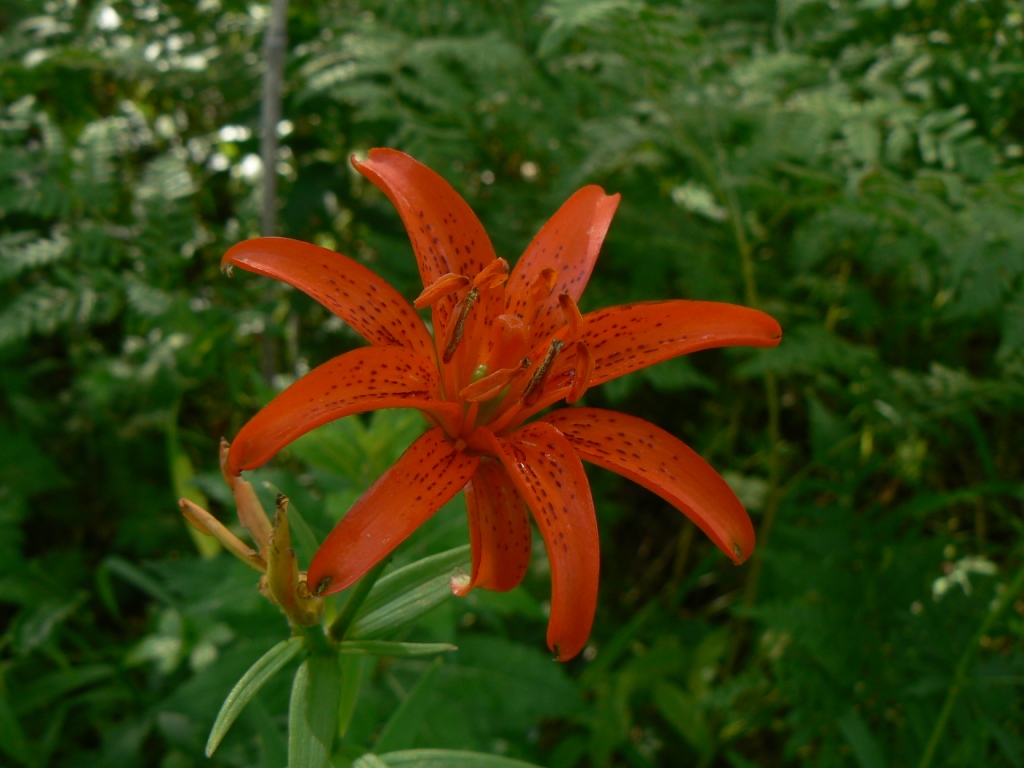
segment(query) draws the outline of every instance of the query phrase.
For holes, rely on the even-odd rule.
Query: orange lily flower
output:
[[[453,592],[462,596],[475,586],[504,592],[518,585],[527,570],[531,548],[530,510],[543,538],[551,564],[552,596],[547,642],[560,661],[574,657],[587,643],[596,607],[599,566],[598,533],[592,497],[581,459],[612,470],[655,492],[686,514],[737,564],[754,549],[754,530],[744,509],[727,484],[703,459],[672,435],[636,417],[595,408],[564,408],[522,424],[559,400],[577,401],[587,388],[672,357],[704,349],[734,345],[775,346],[782,336],[778,322],[760,311],[730,304],[682,300],[628,304],[581,315],[577,306],[620,198],[592,185],[578,190],[540,230],[510,273],[467,203],[438,174],[399,151],[377,148],[354,167],[391,198],[409,234],[425,287],[414,307],[432,309],[433,337],[414,308],[391,286],[361,264],[317,245],[281,238],[257,238],[231,247],[222,262],[284,281],[307,293],[349,324],[372,345],[335,357],[293,383],[245,425],[229,448],[228,467],[235,475],[261,465],[287,444],[321,424],[356,413],[390,407],[417,407],[433,425],[353,506],[324,541],[311,562],[307,579],[316,594],[329,594],[352,585],[459,491],[465,490],[472,552],[472,574],[452,581]]]

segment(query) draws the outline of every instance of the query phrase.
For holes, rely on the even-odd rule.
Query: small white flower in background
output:
[[[951,564],[947,564],[947,573],[934,581],[932,587],[933,600],[938,600],[955,584],[959,585],[966,595],[970,595],[972,590],[969,578],[969,574],[993,575],[997,573],[997,567],[994,563],[983,557],[973,556],[967,556]]]
[[[711,190],[705,186],[693,180],[688,180],[685,184],[673,188],[670,194],[673,202],[689,211],[714,221],[725,221],[728,217],[728,211],[717,202]]]
[[[120,16],[113,7],[105,6],[96,17],[95,24],[98,29],[105,31],[110,31],[115,30],[121,26],[122,20]]]

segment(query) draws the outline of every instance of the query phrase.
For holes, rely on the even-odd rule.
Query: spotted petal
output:
[[[512,589],[522,581],[530,561],[531,551],[531,531],[523,500],[501,464],[490,458],[484,458],[472,480],[465,488],[465,494],[469,524],[473,566],[470,581],[457,589],[459,595],[464,594],[474,587],[504,592]]]
[[[533,514],[546,545],[552,573],[552,597],[547,642],[559,661],[571,659],[582,650],[589,635],[596,608],[599,572],[599,547],[597,523],[589,485],[580,460],[569,441],[553,425],[535,422],[500,440],[485,428],[478,430],[490,450],[498,457]]]
[[[390,469],[385,472],[352,507],[326,538],[312,559],[308,573],[308,583],[322,595],[337,592],[351,585],[393,550],[469,482],[481,460],[457,448],[440,428],[434,428],[417,439]]]
[[[589,386],[593,386],[671,358],[706,349],[731,346],[776,346],[782,337],[778,322],[763,312],[742,306],[716,302],[676,300],[627,304],[594,311],[583,316],[584,327],[582,340],[587,346],[591,360],[580,369],[592,368]],[[491,425],[499,431],[509,428],[570,394],[577,369],[576,345],[566,345],[557,358],[545,382],[543,393],[529,408],[511,409]],[[506,399],[513,404],[522,395],[523,382]],[[536,361],[542,358],[544,348],[535,348],[532,358]],[[556,336],[568,339],[568,329],[564,327]]]
[[[598,186],[588,186],[579,190],[569,198],[537,234],[515,266],[507,287],[507,312],[521,315],[528,300],[528,289],[544,269],[553,269],[557,274],[555,284],[547,298],[541,302],[531,326],[530,347],[547,339],[564,323],[558,300],[559,295],[565,293],[578,302],[588,281],[620,198],[618,194],[609,196]]]
[[[368,347],[355,350],[332,359],[305,375],[277,396],[244,426],[231,445],[228,457],[229,470],[235,474],[260,466],[286,445],[318,426],[352,414],[385,408],[407,407],[421,409],[449,426],[456,424],[461,412],[456,404],[439,402],[437,368],[432,360],[401,348]]]
[[[388,283],[364,266],[340,254],[313,244],[286,238],[266,237],[244,241],[230,248],[222,259],[222,266],[232,265],[286,282],[304,292],[342,319],[372,344],[383,346],[400,346],[429,357],[433,356],[434,343],[424,324],[409,302]]]
[[[626,477],[660,496],[689,517],[725,554],[738,563],[746,559],[754,549],[755,534],[749,517],[733,491],[717,472],[695,452],[671,434],[645,421],[626,414],[594,408],[580,407],[557,410],[542,417],[541,421],[551,424],[562,432],[582,458]]]
[[[402,152],[390,149],[372,149],[366,162],[352,161],[355,168],[385,193],[398,210],[411,241],[424,287],[430,286],[435,280],[449,273],[474,277],[495,258],[494,249],[480,221],[463,198],[440,175]],[[435,330],[441,338],[448,324],[455,301],[452,297],[445,297],[436,302],[433,308]]]

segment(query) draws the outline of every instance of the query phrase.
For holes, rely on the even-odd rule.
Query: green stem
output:
[[[774,372],[769,370],[764,373],[765,396],[768,409],[768,453],[767,457],[768,485],[764,512],[757,534],[757,548],[751,557],[750,568],[742,596],[742,606],[749,606],[756,601],[763,564],[762,553],[771,536],[782,497],[780,490],[781,470],[779,450],[780,438],[780,402],[777,379]],[[709,109],[707,117],[715,151],[719,183],[718,188],[727,205],[734,238],[740,257],[746,303],[756,308],[760,303],[752,245],[747,236],[742,208],[733,182],[728,172],[725,151],[720,142],[714,118]],[[738,658],[744,633],[741,629],[734,638],[725,669],[726,676],[732,671]]]
[[[311,655],[319,656],[324,655],[337,656],[337,650],[325,632],[322,625],[318,624],[309,627],[305,627],[293,624],[292,627],[294,635],[304,638],[307,647]]]
[[[375,566],[362,577],[355,585],[340,613],[332,623],[328,631],[330,638],[336,641],[341,641],[374,585],[389,562],[390,558],[386,558]]]
[[[1022,565],[1011,583],[1002,594],[995,608],[990,611],[962,653],[954,673],[953,680],[947,692],[945,700],[937,718],[924,752],[917,768],[929,768],[947,726],[957,699],[967,682],[967,675],[982,639],[987,635],[1024,586],[1024,565]]]

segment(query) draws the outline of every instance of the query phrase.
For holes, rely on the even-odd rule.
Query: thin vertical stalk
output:
[[[757,547],[750,559],[750,568],[741,598],[743,607],[750,606],[756,601],[763,564],[763,550],[771,536],[782,497],[780,490],[781,470],[779,450],[780,436],[780,400],[777,380],[773,371],[766,371],[764,375],[765,397],[768,410],[768,452],[767,456],[768,484],[763,515],[757,533]],[[761,303],[756,278],[756,270],[753,255],[753,247],[747,235],[743,212],[728,166],[725,151],[720,141],[714,116],[705,104],[707,120],[714,147],[719,182],[716,186],[725,200],[742,271],[745,301],[749,306],[760,307]],[[734,638],[724,672],[728,675],[735,667],[745,633],[741,630]]]
[[[261,232],[264,236],[274,236],[277,230],[277,159],[279,146],[277,128],[281,118],[284,62],[287,43],[287,14],[288,0],[272,0],[268,25],[263,42],[264,66],[261,103],[260,135],[261,139],[262,185]],[[277,351],[276,338],[268,331],[264,331],[261,358],[261,372],[265,381],[270,382],[275,374],[277,363]]]
[[[264,237],[276,235],[277,223],[277,159],[279,146],[277,128],[281,118],[284,62],[287,39],[287,12],[288,0],[272,0],[268,25],[263,42],[264,66],[261,106],[261,157],[263,169],[262,190],[261,232]]]

